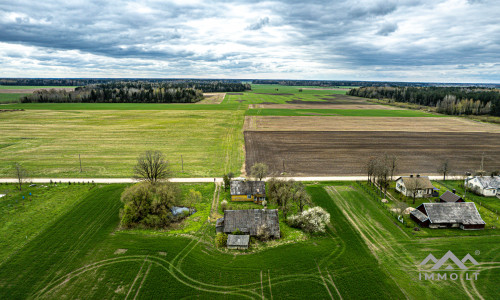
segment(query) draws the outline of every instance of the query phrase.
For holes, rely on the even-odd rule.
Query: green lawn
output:
[[[130,177],[138,155],[147,150],[159,150],[164,152],[176,177],[214,177],[230,171],[239,175],[244,158],[242,130],[244,111],[218,111],[181,111],[117,110],[81,111],[28,110],[3,113],[0,120],[0,177],[11,177],[12,163],[21,162],[33,177]],[[79,169],[78,154],[82,158],[83,172]],[[182,172],[181,154],[184,164]]]
[[[314,115],[323,116],[355,116],[378,117],[435,117],[439,116],[423,112],[407,110],[397,110],[375,109],[250,109],[246,111],[246,115],[251,116],[316,116]]]

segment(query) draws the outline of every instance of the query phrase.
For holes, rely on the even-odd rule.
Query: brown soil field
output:
[[[492,124],[481,123],[466,119],[449,117],[445,118],[437,117],[378,117],[312,116],[245,116],[244,130],[261,131],[388,131],[393,132],[397,131],[420,132],[473,132],[500,133],[500,126]]]
[[[204,99],[196,103],[197,104],[220,104],[223,100],[226,94],[227,93],[203,93]]]
[[[0,90],[1,93],[16,94],[22,94],[33,93],[34,91],[41,90],[51,90],[52,88],[45,89],[41,88],[36,88],[38,89],[4,89]],[[74,88],[55,88],[53,89],[59,90],[74,91]]]
[[[375,156],[384,154],[397,155],[399,163],[397,174],[436,174],[438,165],[446,159],[450,160],[451,170],[457,174],[462,174],[466,171],[473,171],[479,169],[482,153],[486,154],[484,163],[487,171],[500,170],[500,133],[467,133],[451,132],[447,133],[427,132],[384,132],[372,131],[360,132],[351,131],[301,132],[279,131],[269,132],[247,131],[245,135],[246,161],[247,173],[253,164],[259,162],[267,164],[272,175],[277,175],[285,171],[288,176],[310,176],[365,175],[365,165],[370,156]]]

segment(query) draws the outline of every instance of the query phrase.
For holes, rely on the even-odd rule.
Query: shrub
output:
[[[264,223],[265,224],[261,224],[257,229],[257,233],[256,237],[260,240],[262,241],[266,241],[270,239],[271,235],[271,231],[268,225]]]
[[[327,224],[330,224],[330,214],[320,207],[313,207],[297,215],[292,216],[287,219],[289,225],[293,227],[300,228],[305,231],[312,233],[321,232],[325,232]]]
[[[245,235],[245,233],[244,233],[238,228],[231,233],[234,235]]]
[[[227,245],[227,241],[228,235],[224,233],[217,233],[215,240],[215,245],[220,248],[222,247],[226,247]]]
[[[224,213],[225,210],[227,210],[228,202],[225,200],[224,199],[221,203],[221,209]]]

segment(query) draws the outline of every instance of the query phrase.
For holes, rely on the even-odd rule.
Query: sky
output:
[[[55,1],[0,0],[0,77],[63,77],[70,78],[93,77],[136,78],[242,78],[265,79],[350,80],[444,82],[479,82],[500,83],[500,0],[436,0],[380,1],[376,0],[346,1],[210,1],[184,0],[164,1],[72,0]]]

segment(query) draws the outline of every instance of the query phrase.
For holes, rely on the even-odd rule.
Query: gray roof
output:
[[[441,194],[440,199],[446,202],[456,202],[461,199],[462,199],[461,197],[449,191],[447,191],[442,195]]]
[[[250,195],[261,194],[265,195],[265,182],[261,181],[238,181],[234,180],[236,181],[231,181],[230,188],[231,195]]]
[[[403,176],[399,178],[396,180],[402,179],[403,182],[406,188],[408,189],[416,184],[419,189],[433,189],[435,188],[430,181],[428,176],[422,176],[418,177],[414,176],[413,177],[407,176]]]
[[[456,202],[452,203],[424,203],[420,205],[423,205],[426,213],[431,223],[435,224],[446,223],[458,223],[467,225],[478,224],[485,224],[480,215],[475,205],[475,203],[471,202]]]
[[[410,212],[410,213],[418,219],[419,221],[424,222],[428,219],[428,217],[420,211],[417,209],[414,210]]]
[[[480,176],[476,177],[480,183],[483,187],[484,188],[488,188],[499,189],[500,187],[500,176],[493,176],[495,177],[487,176]]]
[[[252,209],[248,210],[226,210],[224,213],[224,227],[223,231],[226,233],[231,233],[239,229],[241,232],[248,233],[253,236],[257,235],[258,228],[263,224],[267,224],[270,231],[270,235],[276,238],[280,238],[280,233],[278,211],[277,209]]]
[[[248,247],[249,243],[250,236],[248,235],[235,235],[229,234],[227,240],[227,246],[241,246]]]

